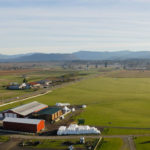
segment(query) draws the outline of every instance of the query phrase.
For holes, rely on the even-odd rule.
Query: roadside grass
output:
[[[113,128],[104,128],[103,132],[102,130],[102,135],[135,135],[146,134],[150,134],[150,129],[127,129]]]
[[[134,138],[134,141],[136,146],[136,150],[149,150],[150,148],[150,137],[138,137]]]
[[[5,142],[9,140],[9,137],[7,136],[0,136],[0,142]]]
[[[44,148],[59,149],[59,150],[62,149],[69,149],[67,148],[71,145],[73,145],[74,148],[80,148],[87,149],[85,148],[92,146],[90,147],[94,147],[96,144],[98,140],[99,139],[85,139],[85,144],[80,144],[79,141],[80,143],[80,139],[71,139],[65,140],[67,139],[61,140],[50,140],[44,139],[46,140],[27,140],[23,142],[25,145],[25,147],[40,148],[40,149]],[[40,143],[38,144],[33,144],[37,142],[38,142]]]
[[[121,150],[121,148],[123,144],[123,140],[119,138],[104,138],[104,139],[101,144],[97,147],[97,150]]]
[[[72,104],[86,104],[87,107],[80,116],[77,117],[77,119],[81,118],[85,118],[85,124],[96,126],[112,126],[131,127],[148,128],[150,123],[150,116],[149,118],[150,111],[149,107],[150,103],[150,78],[114,78],[96,77],[94,78],[86,79],[68,86],[60,88],[55,90],[51,93],[38,97],[31,99],[21,103],[17,103],[0,108],[0,110],[4,110],[15,106],[33,101],[38,101],[49,105],[53,105],[59,102],[68,102]],[[113,129],[111,134],[117,132],[117,134],[122,133],[129,132],[133,133],[133,130],[129,130]],[[136,132],[145,133],[145,130],[136,131]]]

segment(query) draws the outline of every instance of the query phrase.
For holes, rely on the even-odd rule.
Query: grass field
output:
[[[150,129],[126,129],[112,128],[104,128],[104,130],[102,132],[103,135],[120,135],[118,134],[123,135],[135,135],[146,134],[150,134]]]
[[[139,150],[149,150],[150,148],[150,137],[138,137],[134,139],[134,141],[136,145],[136,149]]]
[[[36,100],[49,105],[53,105],[57,102],[69,102],[72,104],[85,104],[88,106],[78,118],[84,118],[86,124],[97,126],[114,126],[141,127],[149,127],[150,121],[150,116],[149,118],[150,111],[149,107],[150,103],[150,78],[123,78],[101,77],[95,77],[97,78],[92,78],[84,80],[80,82],[53,91],[52,93],[26,101],[24,102],[26,103],[31,101]],[[2,110],[19,105],[24,103],[20,103],[16,104],[10,105],[3,107],[1,107],[0,110]],[[117,133],[124,132],[130,132],[131,130],[116,130]],[[132,129],[132,133],[136,133],[140,132],[142,133],[142,130],[133,130]],[[113,130],[113,134],[116,132]]]
[[[25,146],[26,145],[31,145],[26,147],[30,147],[34,148],[38,149],[36,148],[40,149],[47,148],[52,149],[56,149],[61,150],[61,149],[65,150],[63,149],[69,149],[67,148],[71,145],[73,145],[75,149],[76,148],[84,149],[84,150],[88,148],[86,147],[95,147],[96,143],[97,143],[98,139],[85,139],[85,144],[81,144],[79,143],[80,139],[74,139],[70,140],[42,140],[38,141],[41,143],[39,144],[34,146],[30,146],[32,145],[28,142],[31,142],[31,140],[29,141],[24,141]],[[32,140],[33,143],[37,141],[38,140]]]
[[[123,143],[122,139],[118,138],[104,138],[104,140],[101,146],[96,149],[99,150],[121,150],[121,148],[123,144]]]
[[[0,142],[5,142],[9,140],[9,137],[7,136],[0,136]]]
[[[72,72],[74,72],[70,70],[56,69],[56,68],[52,70],[46,70],[40,69],[34,70],[34,69],[29,70],[25,70],[9,71],[0,71],[0,101],[2,101],[9,98],[16,97],[30,92],[34,92],[31,90],[8,90],[4,87],[2,86],[6,85],[5,86],[11,83],[12,82],[22,83],[22,82],[24,78],[23,77],[24,73],[27,77],[27,79],[29,82],[42,80],[48,78],[50,80],[52,79],[50,78],[58,77],[62,75],[67,74]],[[89,72],[90,74],[90,71]]]

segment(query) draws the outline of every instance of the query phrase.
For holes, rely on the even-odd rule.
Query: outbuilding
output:
[[[18,131],[27,132],[36,133],[44,129],[45,127],[45,122],[44,120],[34,119],[17,118],[14,118],[6,117],[3,121],[3,128],[7,130]]]
[[[32,88],[41,88],[41,84],[36,82],[32,82],[28,83]]]
[[[37,112],[44,109],[48,107],[48,105],[43,104],[36,101],[26,104],[10,109],[3,112],[4,117],[8,117],[19,118],[24,118],[30,116],[32,113]]]
[[[62,108],[58,107],[49,107],[47,108],[42,110],[36,113],[34,113],[35,117],[46,120],[51,122],[52,121],[53,121],[57,119],[61,116],[62,116],[63,112],[62,113]]]

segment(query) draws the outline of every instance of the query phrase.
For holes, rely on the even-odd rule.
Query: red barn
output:
[[[30,119],[18,118],[14,118],[6,117],[3,121],[3,128],[7,130],[19,131],[28,132],[36,133],[44,129],[45,127],[45,122],[44,120],[34,119]]]

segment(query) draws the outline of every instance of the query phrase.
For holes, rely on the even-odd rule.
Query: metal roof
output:
[[[37,124],[42,120],[36,119],[31,119],[19,118],[15,118],[7,117],[2,121],[5,122],[18,123],[31,124]]]
[[[47,108],[42,110],[37,113],[37,114],[41,115],[42,114],[47,114],[45,115],[49,114],[53,114],[59,111],[60,110],[62,109],[58,107],[49,107]]]
[[[45,108],[49,106],[48,105],[42,104],[36,101],[23,105],[17,107],[10,110],[20,115],[25,116],[26,116],[32,113]]]

